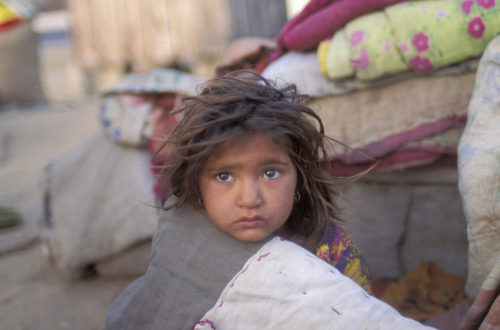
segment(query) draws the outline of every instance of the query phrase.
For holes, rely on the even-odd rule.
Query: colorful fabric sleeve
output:
[[[371,277],[369,269],[359,250],[348,233],[340,227],[335,225],[328,233],[326,238],[321,246],[316,250],[316,254],[319,258],[338,269],[343,274],[355,281],[368,292],[372,294],[371,281]]]

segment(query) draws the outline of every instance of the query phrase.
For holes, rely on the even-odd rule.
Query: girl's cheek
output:
[[[208,193],[215,194],[222,194],[227,193],[230,189],[232,185],[231,183],[223,183],[216,181],[218,180],[213,179],[207,184],[206,189]],[[213,196],[216,197],[218,196]]]

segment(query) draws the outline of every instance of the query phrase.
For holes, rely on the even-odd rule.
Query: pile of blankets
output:
[[[495,0],[473,0],[413,1],[381,0],[337,1],[311,0],[304,9],[284,26],[277,40],[277,50],[269,56],[267,67],[263,71],[263,76],[297,84],[300,91],[312,97],[310,104],[321,114],[329,135],[348,146],[339,145],[331,153],[334,175],[350,175],[358,173],[376,164],[375,171],[400,169],[424,164],[441,163],[456,165],[458,141],[466,121],[466,108],[471,96],[478,59],[490,41],[500,33],[500,7]]]

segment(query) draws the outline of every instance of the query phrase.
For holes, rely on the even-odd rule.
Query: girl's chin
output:
[[[252,234],[240,235],[230,235],[234,238],[240,241],[250,243],[254,243],[259,242],[264,240],[271,235],[265,235],[257,233],[250,233]]]

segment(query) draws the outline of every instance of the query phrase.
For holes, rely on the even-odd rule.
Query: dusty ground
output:
[[[11,230],[0,231],[0,247],[16,246],[17,250],[0,253],[0,329],[102,329],[107,311],[111,303],[132,279],[114,279],[72,280],[55,270],[43,254],[38,236],[41,211],[41,192],[39,188],[39,178],[41,170],[48,161],[69,150],[81,142],[99,127],[96,118],[97,104],[94,100],[69,104],[45,105],[0,112],[0,133],[3,137],[4,160],[0,160],[0,206],[13,206],[22,214],[24,222],[22,226]]]

